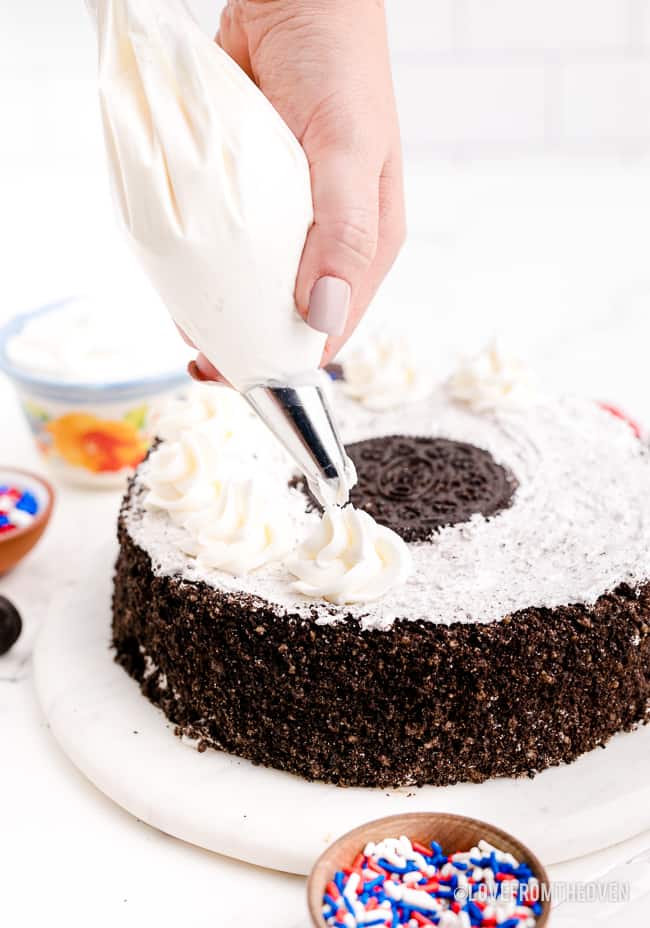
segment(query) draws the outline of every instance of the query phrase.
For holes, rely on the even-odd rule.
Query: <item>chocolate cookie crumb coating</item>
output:
[[[132,495],[126,498],[119,524],[120,547],[113,600],[113,641],[118,662],[139,682],[145,695],[177,726],[177,732],[263,765],[338,784],[381,787],[427,783],[438,785],[533,773],[555,764],[569,761],[648,718],[650,703],[650,583],[636,591],[623,584],[591,605],[524,609],[498,622],[448,625],[400,620],[385,631],[362,631],[353,617],[328,626],[291,614],[256,597],[219,590],[204,583],[155,575],[149,555],[133,541],[124,523]]]

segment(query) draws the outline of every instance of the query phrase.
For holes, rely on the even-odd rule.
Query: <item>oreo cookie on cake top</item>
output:
[[[391,435],[351,443],[345,447],[356,468],[358,480],[350,492],[350,502],[396,532],[407,542],[426,541],[437,529],[467,521],[478,513],[489,518],[510,505],[517,485],[516,478],[504,467],[496,463],[489,452],[470,444],[437,437]],[[300,477],[294,484],[307,493],[313,506],[319,505]]]

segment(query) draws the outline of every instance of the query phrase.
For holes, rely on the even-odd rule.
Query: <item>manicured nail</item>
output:
[[[344,280],[331,276],[325,276],[316,281],[311,292],[307,321],[313,329],[331,335],[341,335],[344,331],[347,319],[350,301],[351,291],[350,285]]]
[[[192,379],[198,382],[205,382],[209,381],[209,377],[205,376],[198,366],[194,360],[188,363],[187,369],[188,373]]]

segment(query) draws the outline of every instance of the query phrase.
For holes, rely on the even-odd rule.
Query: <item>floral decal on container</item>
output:
[[[141,433],[137,426],[144,424],[145,414],[141,411],[135,411],[139,416],[135,425],[131,418],[134,413],[128,413],[122,421],[105,420],[89,414],[76,412],[66,414],[47,423],[45,427],[46,432],[51,436],[53,449],[69,464],[95,473],[116,472],[126,468],[134,468],[141,462],[146,454],[149,442]]]

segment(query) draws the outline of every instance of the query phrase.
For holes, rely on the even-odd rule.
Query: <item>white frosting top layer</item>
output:
[[[386,332],[365,340],[356,350],[345,356],[342,362],[344,377],[343,388],[349,397],[356,399],[369,409],[380,410],[393,408],[422,399],[432,392],[434,384],[432,373],[424,358],[419,356],[415,346],[409,338],[398,332]]]
[[[313,220],[309,167],[302,147],[274,108],[236,63],[196,25],[182,0],[90,0],[98,21],[100,61],[99,80],[107,152],[115,196],[130,240],[145,271],[177,323],[230,382],[241,390],[273,379],[287,383],[295,376],[318,368],[327,336],[308,327],[296,311],[293,288],[307,232]]]
[[[522,409],[501,409],[479,415],[439,390],[430,399],[389,412],[370,413],[337,390],[336,408],[346,442],[390,434],[434,435],[472,443],[491,452],[496,461],[511,469],[519,483],[511,507],[488,520],[477,514],[470,522],[440,530],[429,543],[408,544],[414,567],[406,582],[391,589],[376,603],[339,606],[319,600],[316,621],[328,624],[347,614],[357,617],[363,628],[388,628],[397,617],[437,622],[493,622],[521,608],[592,602],[622,582],[636,586],[650,577],[650,456],[626,425],[587,400],[563,399]],[[141,509],[136,502],[126,520],[133,540],[149,553],[156,573],[204,580],[218,589],[243,592],[261,597],[294,614],[314,617],[315,601],[290,588],[294,578],[286,567],[274,563],[237,579],[193,561],[183,552],[188,530],[175,524],[166,511]],[[302,493],[276,484],[275,500],[289,512],[299,539],[318,527],[319,515],[305,512]],[[151,460],[141,468],[139,481],[146,480]],[[282,467],[273,472],[280,478]]]
[[[473,356],[465,358],[448,382],[448,390],[453,398],[468,405],[477,412],[496,409],[520,408],[542,401],[541,396],[534,386],[527,367],[515,357],[507,353],[496,340],[485,349]]]
[[[287,567],[298,579],[293,585],[293,589],[306,596],[327,600],[337,604],[371,602],[384,596],[391,588],[404,582],[412,568],[411,556],[407,545],[395,532],[379,524],[367,513],[350,505],[343,508],[333,507],[324,512],[320,523],[313,532],[285,562]]]
[[[86,298],[79,298],[28,319],[20,331],[7,340],[6,353],[13,366],[26,373],[66,383],[112,383],[171,373],[181,373],[191,355],[162,308],[147,307],[139,302],[137,306]],[[156,334],[154,350],[146,350],[152,343],[152,333]]]

